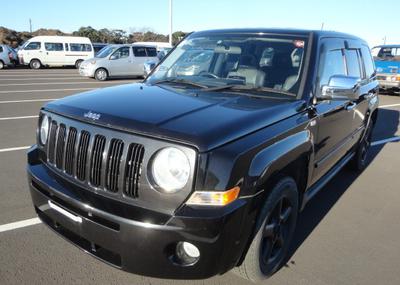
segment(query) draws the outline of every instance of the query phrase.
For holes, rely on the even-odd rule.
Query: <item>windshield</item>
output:
[[[114,52],[118,47],[116,46],[107,46],[103,48],[95,55],[95,57],[100,58],[104,58],[108,56]]]
[[[299,88],[307,38],[299,36],[288,37],[265,35],[230,34],[212,34],[205,36],[194,34],[183,41],[166,58],[147,79],[145,83],[152,84],[171,82],[189,82],[219,90],[229,90],[223,86],[243,86],[248,90],[255,89],[260,90],[279,91],[296,95]]]

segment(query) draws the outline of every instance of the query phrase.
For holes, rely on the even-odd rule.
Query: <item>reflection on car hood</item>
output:
[[[151,86],[144,84],[127,84],[124,85],[95,90],[67,97],[47,104],[44,108],[53,112],[80,120],[98,124],[108,127],[121,129],[153,137],[164,138],[195,146],[201,151],[206,151],[212,149],[295,114],[302,101],[291,101],[272,99],[262,99],[241,95],[237,93],[215,92],[198,92],[171,88],[167,86]],[[83,116],[89,113],[95,114],[92,116]]]

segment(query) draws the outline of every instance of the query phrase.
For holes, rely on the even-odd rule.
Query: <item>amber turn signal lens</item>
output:
[[[229,204],[237,199],[239,195],[240,191],[240,188],[241,187],[237,186],[233,188],[223,192],[211,191],[198,191],[194,192],[186,203],[186,204],[191,205],[201,205],[220,206],[224,206]]]

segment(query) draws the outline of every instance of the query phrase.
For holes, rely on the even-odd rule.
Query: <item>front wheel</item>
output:
[[[104,68],[100,68],[96,70],[95,75],[95,79],[100,81],[104,81],[107,80],[108,76],[108,72]]]
[[[0,59],[0,69],[3,69],[4,68],[4,64]]]
[[[32,60],[31,60],[30,64],[30,68],[32,69],[36,69],[36,70],[41,68],[41,62],[39,60],[35,59],[34,59]]]
[[[290,177],[285,177],[275,185],[267,199],[258,219],[256,227],[258,231],[253,240],[242,264],[233,271],[244,278],[254,282],[263,281],[280,269],[284,262],[289,249],[290,243],[293,236],[297,221],[298,209],[298,192],[296,182]]]

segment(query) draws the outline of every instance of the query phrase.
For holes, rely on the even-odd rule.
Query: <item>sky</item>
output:
[[[383,43],[386,36],[386,43],[400,43],[399,20],[400,0],[387,1],[383,7],[378,0],[361,0],[248,0],[244,1],[234,0],[173,0],[173,30],[188,32],[208,29],[258,27],[276,27],[310,29],[321,29],[322,23],[325,30],[332,30],[354,34],[366,40],[372,46]],[[91,26],[95,28],[122,29],[129,32],[149,29],[159,33],[168,34],[169,30],[169,0],[114,0],[110,1],[100,0],[70,0],[66,1],[48,0],[21,0],[2,3],[2,12],[0,18],[0,25],[19,31],[29,31],[29,19],[32,19],[33,30],[41,28],[50,28],[59,29],[65,32],[72,32],[82,26]]]

